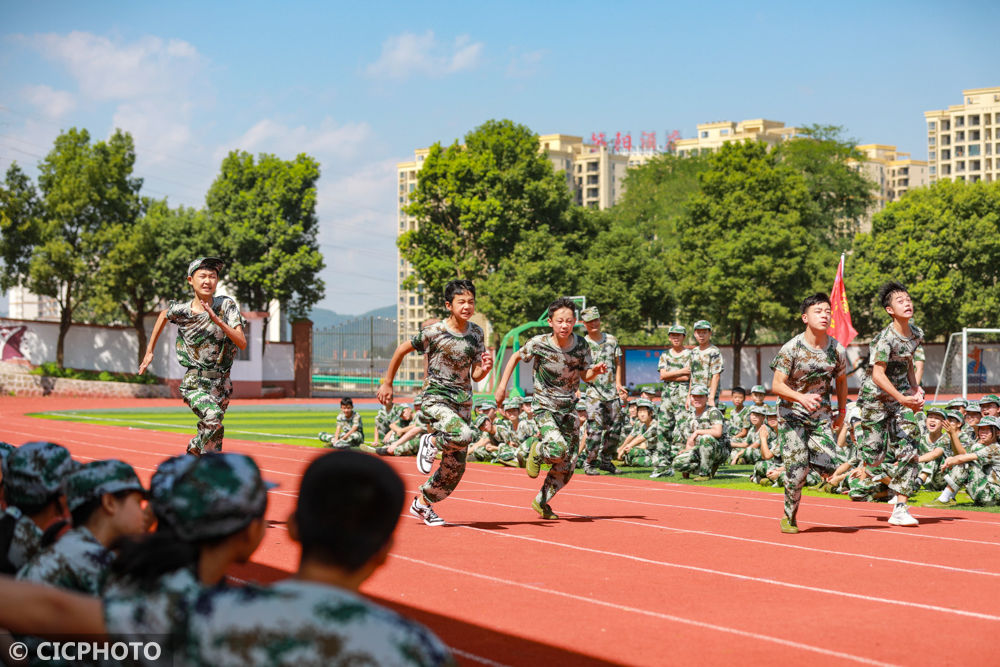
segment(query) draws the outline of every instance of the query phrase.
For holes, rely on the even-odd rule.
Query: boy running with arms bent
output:
[[[782,458],[785,466],[785,516],[781,521],[781,532],[797,534],[796,514],[801,500],[801,491],[809,471],[810,464],[833,472],[839,462],[833,432],[840,428],[847,403],[846,352],[842,345],[827,334],[831,316],[831,305],[828,296],[820,293],[806,298],[801,304],[801,317],[807,329],[782,346],[770,367],[775,371],[771,390],[781,398],[778,410]],[[835,381],[838,404],[838,416],[831,429],[830,383]]]
[[[534,362],[534,397],[537,402],[535,416],[540,432],[539,437],[532,443],[525,467],[529,477],[536,478],[544,461],[553,465],[531,507],[544,519],[558,519],[547,502],[572,478],[579,445],[579,425],[575,409],[580,380],[589,384],[609,370],[604,362],[593,366],[590,347],[586,340],[572,331],[576,321],[574,301],[561,296],[548,307],[548,321],[553,333],[535,336],[510,357],[495,393],[496,402],[502,405],[511,375],[521,359]]]
[[[475,286],[469,280],[453,280],[445,287],[445,306],[450,314],[446,319],[423,329],[409,341],[405,341],[398,346],[389,365],[386,376],[377,394],[378,400],[384,405],[391,404],[393,393],[392,382],[405,355],[415,351],[427,355],[427,371],[422,392],[421,420],[429,432],[421,437],[417,460],[418,469],[425,474],[430,472],[438,449],[442,451],[442,461],[434,475],[421,486],[410,507],[410,513],[429,526],[442,526],[446,522],[436,514],[431,505],[448,497],[458,484],[464,473],[469,445],[478,439],[479,433],[470,423],[473,396],[472,382],[483,380],[493,365],[492,356],[485,350],[483,330],[469,320],[475,312]]]

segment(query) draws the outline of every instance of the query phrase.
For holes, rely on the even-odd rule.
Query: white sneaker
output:
[[[436,514],[432,507],[418,503],[418,499],[414,498],[409,509],[411,515],[422,520],[428,526],[437,526],[446,525],[446,522]]]
[[[416,458],[417,469],[424,474],[429,474],[433,466],[437,454],[437,450],[431,439],[432,434],[425,434],[420,437],[420,442]]]
[[[912,527],[919,524],[918,520],[913,517],[909,512],[908,506],[904,503],[900,503],[895,506],[891,515],[887,522],[891,525]]]

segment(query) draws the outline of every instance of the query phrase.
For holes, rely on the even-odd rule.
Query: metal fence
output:
[[[397,319],[373,316],[348,321],[334,327],[313,330],[312,361],[312,381],[314,394],[332,393],[375,394],[381,379],[385,374],[398,340]]]

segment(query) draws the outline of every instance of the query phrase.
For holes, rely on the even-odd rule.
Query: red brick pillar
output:
[[[292,338],[294,353],[294,395],[298,398],[311,398],[311,376],[312,340],[312,321],[306,318],[297,320],[292,323]]]

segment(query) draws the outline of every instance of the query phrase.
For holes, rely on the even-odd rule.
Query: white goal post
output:
[[[950,334],[941,367],[939,371],[934,401],[936,403],[941,393],[960,393],[963,398],[968,398],[970,383],[970,370],[974,375],[976,385],[986,386],[986,367],[982,356],[994,357],[1000,355],[1000,329],[992,328],[964,328],[960,331]],[[970,343],[974,353],[970,355]]]

